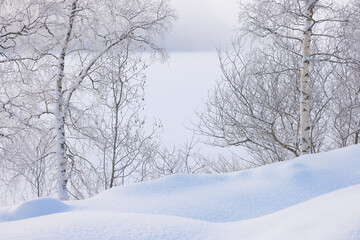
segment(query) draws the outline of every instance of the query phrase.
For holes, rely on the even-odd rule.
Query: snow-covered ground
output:
[[[25,202],[18,205],[0,209],[0,239],[8,240],[15,239],[166,239],[242,239],[246,240],[255,239],[263,240],[270,239],[309,239],[314,240],[329,239],[360,240],[360,145],[347,148],[326,153],[311,155],[246,171],[225,174],[205,175],[175,175],[154,181],[113,188],[87,200],[63,202],[53,199],[45,198]]]

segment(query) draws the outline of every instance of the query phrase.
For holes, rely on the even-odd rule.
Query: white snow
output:
[[[280,239],[333,239],[356,240],[360,239],[360,146],[353,146],[347,148],[326,153],[305,156],[290,161],[268,165],[260,168],[226,174],[204,175],[176,175],[149,182],[114,188],[87,200],[63,202],[53,199],[39,199],[0,209],[0,239],[8,240],[15,239],[188,239],[257,239],[261,240]]]
[[[63,202],[59,200],[51,198],[38,198],[40,199],[31,200],[9,208],[2,214],[1,210],[0,212],[1,216],[0,220],[7,221],[12,221],[25,219],[30,218],[38,217],[51,214],[69,211],[70,207]]]

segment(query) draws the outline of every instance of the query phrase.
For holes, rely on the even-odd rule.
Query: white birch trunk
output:
[[[63,83],[65,64],[65,60],[66,52],[70,39],[73,27],[74,20],[76,13],[77,4],[77,0],[73,0],[72,5],[71,12],[69,18],[69,24],[64,41],[61,47],[61,51],[58,58],[58,72],[56,80],[56,107],[55,111],[56,119],[56,132],[57,130],[56,152],[58,168],[58,192],[60,200],[68,200],[69,198],[67,187],[68,178],[67,173],[67,160],[66,149],[65,126],[65,121],[67,106],[64,106],[64,99],[62,87],[63,87]]]
[[[58,168],[58,192],[60,200],[68,200],[69,198],[67,188],[67,161],[65,145],[65,114],[63,110],[62,82],[63,75],[62,73],[61,64],[63,67],[63,63],[59,63],[59,72],[57,80],[56,89],[56,126],[57,136],[56,134],[57,139],[56,143],[57,147],[56,148],[56,152]]]
[[[300,151],[301,155],[303,155],[311,153],[310,127],[309,112],[309,78],[310,56],[310,50],[312,31],[313,21],[312,21],[314,6],[317,1],[309,0],[305,0],[307,5],[306,14],[306,20],[304,28],[304,34],[302,44],[302,65],[301,70],[300,89],[301,93],[300,100]]]

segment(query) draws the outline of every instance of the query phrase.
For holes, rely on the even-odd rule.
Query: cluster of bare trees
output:
[[[170,29],[175,15],[167,0],[110,0],[104,1],[84,0],[0,0],[0,189],[4,191],[2,202],[57,194],[61,200],[85,198],[105,189],[131,182],[143,181],[175,173],[206,173],[239,170],[244,167],[238,160],[221,157],[215,161],[199,155],[197,141],[193,140],[171,150],[161,146],[159,135],[163,125],[159,122],[149,122],[143,117],[145,76],[143,70],[149,66],[149,59],[166,57],[166,51],[157,45],[156,39]],[[260,0],[240,3],[240,23],[239,34],[230,46],[218,52],[223,77],[209,95],[206,111],[198,114],[200,119],[195,131],[206,136],[211,144],[224,147],[242,146],[248,149],[253,159],[242,159],[256,166],[289,159],[305,154],[318,152],[360,143],[360,59],[359,52],[360,0],[353,0],[345,3],[329,0]]]
[[[223,74],[216,87],[209,95],[206,111],[198,114],[200,121],[196,128],[197,132],[208,137],[210,144],[222,146],[246,146],[253,158],[253,164],[258,165],[290,159],[303,154],[319,152],[359,143],[360,95],[358,34],[360,2],[356,0],[345,3],[329,0],[306,0],[298,1],[262,0],[240,3],[240,22],[239,35],[230,47],[219,51],[219,57]]]
[[[0,0],[0,177],[0,190],[3,194],[0,200],[2,204],[34,197],[57,196],[62,200],[86,198],[106,189],[132,182],[148,180],[175,173],[205,173],[224,170],[229,166],[225,159],[213,165],[198,153],[197,141],[191,141],[170,150],[161,144],[159,133],[163,128],[160,121],[150,123],[143,115],[145,91],[145,79],[144,71],[153,60],[166,58],[166,51],[157,45],[157,39],[169,30],[176,17],[167,0],[110,0],[106,1],[84,0]]]
[[[91,195],[95,192],[123,183],[136,172],[146,171],[144,165],[149,164],[158,147],[158,133],[161,124],[154,123],[153,131],[145,130],[144,122],[139,113],[143,106],[143,100],[145,79],[141,71],[148,65],[145,60],[155,55],[166,58],[166,52],[156,44],[156,38],[166,33],[171,27],[175,15],[167,0],[129,0],[114,1],[68,0],[63,1],[53,0],[40,1],[34,0],[0,0],[0,90],[1,104],[0,115],[1,155],[0,166],[1,186],[12,199],[18,199],[24,196],[48,196],[57,191],[60,199],[67,200],[70,194],[73,198],[80,198]],[[138,179],[146,174],[139,172]],[[95,157],[94,153],[102,152]]]

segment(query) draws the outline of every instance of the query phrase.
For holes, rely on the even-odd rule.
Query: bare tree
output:
[[[232,49],[226,52],[219,52],[221,67],[224,76],[217,84],[214,90],[209,95],[206,112],[198,113],[200,121],[196,126],[197,132],[208,137],[211,144],[222,147],[231,146],[245,146],[250,152],[258,164],[262,165],[299,156],[299,122],[298,105],[299,97],[297,83],[299,83],[299,63],[298,58],[288,54],[282,50],[271,48],[266,51],[262,49],[251,49],[248,54],[243,51],[240,42],[235,42]]]
[[[332,1],[322,0],[287,1],[267,0],[243,5],[241,13],[243,17],[241,19],[244,23],[243,30],[255,35],[273,39],[274,42],[278,47],[283,48],[295,55],[301,57],[300,76],[300,127],[300,150],[301,154],[312,153],[311,140],[310,103],[311,99],[309,86],[311,85],[309,78],[313,78],[311,81],[318,81],[311,72],[310,62],[316,63],[321,61],[336,62],[340,63],[347,61],[341,55],[338,47],[343,37],[337,29],[341,27],[341,23],[347,21],[347,16],[341,16],[344,7]],[[271,10],[263,11],[266,7]]]
[[[107,2],[74,0],[61,2],[57,7],[61,8],[57,18],[47,23],[48,34],[43,39],[49,43],[46,54],[55,57],[57,74],[54,79],[55,85],[54,113],[56,117],[56,125],[57,145],[56,149],[58,162],[59,198],[65,200],[69,198],[67,188],[68,179],[67,174],[66,132],[67,119],[72,107],[71,103],[73,98],[82,87],[84,80],[91,80],[91,74],[101,67],[98,63],[102,56],[108,52],[121,51],[123,41],[134,41],[146,48],[160,52],[163,50],[154,44],[153,37],[157,34],[162,34],[168,30],[174,17],[173,13],[166,1],[113,1]]]
[[[335,72],[338,80],[335,85],[336,90],[334,90],[335,94],[333,99],[329,114],[329,119],[331,119],[332,127],[329,132],[330,137],[333,141],[335,147],[343,147],[359,143],[359,130],[360,108],[360,78],[358,70],[347,66],[342,65],[337,67]]]
[[[147,171],[147,167],[155,158],[159,142],[159,138],[158,134],[161,128],[161,123],[155,123],[150,127],[146,127],[145,118],[141,116],[141,112],[144,107],[145,90],[145,76],[143,72],[147,65],[138,48],[137,44],[128,41],[124,43],[123,52],[118,54],[108,54],[103,58],[102,67],[93,77],[94,81],[97,82],[97,88],[99,92],[95,97],[92,107],[92,124],[93,128],[86,128],[78,129],[80,133],[84,134],[91,139],[97,150],[100,161],[99,166],[101,170],[102,181],[105,189],[119,185],[123,185],[128,182],[141,181],[146,177]]]
[[[342,55],[344,59],[348,59],[347,64],[334,64],[334,72],[335,78],[333,87],[335,92],[328,118],[331,119],[332,127],[329,132],[330,137],[333,141],[334,147],[344,147],[353,144],[359,144],[360,120],[360,87],[359,68],[360,64],[359,45],[359,38],[360,2],[357,0],[350,2],[349,9],[346,9],[342,14],[346,17],[347,21],[343,22],[340,31],[345,36],[341,44]]]
[[[37,33],[46,28],[46,22],[53,12],[53,8],[56,2],[56,1],[21,0],[16,0],[12,1],[8,0],[1,0],[0,3],[1,7],[0,12],[0,63],[16,61],[24,64],[24,61],[35,61],[41,57],[41,55],[29,40],[33,36]]]
[[[131,43],[140,51],[146,51],[166,56],[165,50],[156,45],[155,38],[166,33],[169,29],[175,16],[167,0],[106,1],[84,0],[46,1],[20,0],[13,1],[1,0],[0,17],[0,47],[1,97],[0,116],[3,120],[0,131],[3,150],[12,143],[10,136],[19,139],[30,127],[35,135],[40,127],[46,129],[47,133],[55,139],[55,147],[50,152],[56,152],[58,174],[58,191],[60,199],[67,200],[69,196],[67,186],[69,175],[76,181],[86,185],[79,170],[93,165],[86,158],[74,139],[79,136],[76,130],[78,125],[76,121],[85,113],[89,111],[83,103],[90,92],[98,92],[93,76],[102,69],[104,56],[109,53],[114,54],[124,52],[124,47]],[[72,184],[73,189],[72,196],[81,195],[81,190],[77,189],[76,184]],[[10,86],[11,79],[17,79],[16,84]],[[82,159],[78,164],[75,159]]]
[[[191,140],[187,141],[181,145],[176,147],[175,146],[170,150],[166,147],[164,147],[158,151],[158,157],[151,167],[152,167],[152,172],[153,178],[170,175],[178,173],[196,174],[201,173],[210,173],[210,161],[199,153],[199,149],[198,145],[199,141],[192,138]]]
[[[246,146],[258,165],[289,159],[306,153],[323,151],[331,148],[328,137],[329,129],[329,110],[333,100],[337,93],[334,87],[338,79],[335,74],[337,66],[351,63],[352,59],[344,54],[343,42],[345,38],[341,28],[353,11],[344,13],[344,8],[330,1],[287,1],[266,0],[248,3],[242,3],[240,17],[241,24],[239,38],[235,40],[230,48],[219,52],[220,61],[223,77],[218,83],[214,91],[210,93],[206,111],[198,114],[200,121],[196,126],[196,132],[209,137],[209,143],[223,147],[230,146]],[[299,104],[303,110],[299,112]]]
[[[56,184],[56,171],[53,159],[55,154],[53,151],[54,140],[53,136],[48,134],[47,130],[38,130],[31,128],[26,129],[22,129],[9,141],[2,145],[1,164],[1,169],[4,171],[1,175],[1,181],[4,185],[2,189],[6,188],[7,193],[4,197],[3,201],[8,202],[12,200],[24,199],[24,200],[30,197],[40,197],[53,195]],[[8,196],[9,192],[12,196]]]

